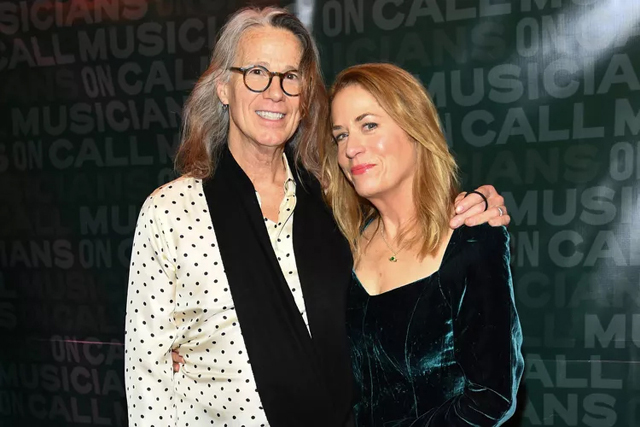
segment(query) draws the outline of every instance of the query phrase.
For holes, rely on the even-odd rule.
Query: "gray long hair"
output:
[[[233,66],[240,39],[246,31],[253,27],[259,26],[279,28],[288,30],[300,40],[303,50],[302,57],[299,69],[303,80],[303,87],[300,95],[301,123],[289,144],[293,146],[297,164],[301,164],[308,170],[318,176],[320,170],[317,150],[319,137],[324,134],[322,129],[328,113],[328,106],[326,90],[320,69],[318,49],[312,37],[299,20],[284,9],[269,7],[265,8],[245,8],[236,12],[222,28],[208,68],[198,80],[184,106],[181,139],[175,161],[176,170],[180,173],[202,179],[210,177],[214,172],[219,156],[227,142],[229,123],[229,115],[218,97],[216,86],[219,81],[228,81],[230,76],[229,67]]]

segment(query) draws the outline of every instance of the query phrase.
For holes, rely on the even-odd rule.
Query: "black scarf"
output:
[[[259,393],[269,423],[274,427],[321,427],[344,426],[350,414],[352,381],[345,326],[346,296],[352,263],[349,247],[337,228],[327,207],[322,200],[319,183],[302,169],[296,179],[296,205],[294,213],[293,246],[310,328],[310,335],[298,310],[272,248],[252,183],[226,148],[211,179],[204,182],[204,188],[223,263]]]

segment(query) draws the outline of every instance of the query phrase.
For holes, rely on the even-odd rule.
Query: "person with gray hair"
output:
[[[200,78],[185,105],[181,141],[175,162],[181,177],[157,189],[145,200],[136,225],[130,270],[126,320],[125,353],[126,389],[130,426],[343,426],[351,423],[352,378],[346,338],[345,315],[346,293],[351,278],[352,260],[349,248],[322,197],[318,147],[328,115],[327,93],[320,71],[318,49],[309,33],[295,16],[279,8],[247,9],[237,12],[222,29],[208,68]],[[482,194],[459,200],[451,226],[492,221],[493,226],[509,223],[502,200],[491,185],[476,190]],[[182,369],[174,373],[171,350],[178,350],[185,360]]]

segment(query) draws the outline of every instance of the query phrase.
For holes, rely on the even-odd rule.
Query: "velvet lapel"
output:
[[[219,161],[213,178],[205,182],[204,188],[220,251],[260,397],[271,426],[329,426],[342,424],[334,422],[335,397],[331,394],[334,387],[327,385],[326,377],[335,375],[326,371],[324,350],[313,343],[287,285],[272,248],[252,183],[226,149]],[[312,328],[322,323],[321,314],[326,312],[328,302],[322,301],[318,310],[315,303],[307,303],[308,315],[314,319]],[[329,335],[334,327],[318,326],[319,340],[330,341]],[[335,341],[345,341],[344,328],[344,313],[342,311],[340,335],[333,337]],[[317,293],[307,288],[317,285],[302,285],[306,301]],[[295,234],[298,211],[297,204],[294,222],[294,246],[297,238]],[[330,352],[333,359],[338,350],[333,347]],[[344,297],[341,298],[340,310],[344,309]],[[307,201],[296,203],[304,206]],[[346,379],[350,385],[350,373]],[[297,250],[296,261],[300,263]]]

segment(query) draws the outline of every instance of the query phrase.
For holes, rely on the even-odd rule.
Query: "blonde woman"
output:
[[[321,147],[326,197],[339,227],[349,242],[355,261],[348,298],[347,327],[358,396],[354,414],[357,426],[499,426],[513,414],[516,394],[523,368],[521,350],[522,334],[515,306],[509,263],[508,233],[505,228],[488,226],[448,228],[458,188],[457,167],[443,136],[435,108],[423,86],[406,71],[390,64],[365,64],[346,69],[338,75],[331,91],[331,137]]]

